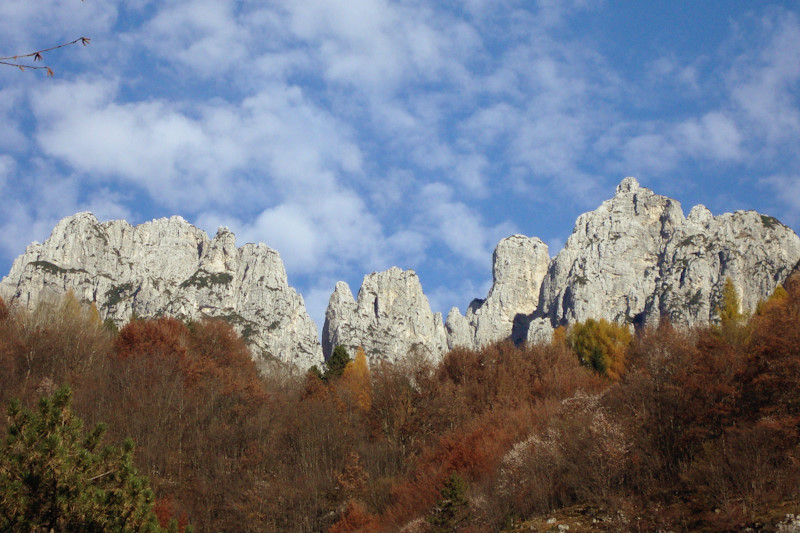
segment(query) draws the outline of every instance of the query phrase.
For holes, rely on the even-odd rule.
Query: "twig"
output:
[[[10,66],[16,67],[23,71],[26,69],[37,70],[46,70],[48,76],[53,76],[53,71],[47,66],[37,66],[19,63],[20,59],[32,57],[34,61],[43,61],[42,54],[51,51],[80,43],[85,46],[89,44],[92,39],[85,37],[81,37],[73,41],[48,48],[25,54],[4,57],[0,57],[0,64]]]
[[[90,478],[89,479],[88,481],[93,481],[100,478],[110,474],[114,472],[115,470],[113,469],[108,471]]]

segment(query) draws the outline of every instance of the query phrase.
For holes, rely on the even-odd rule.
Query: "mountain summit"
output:
[[[220,228],[214,238],[179,217],[165,218],[134,226],[120,220],[101,223],[90,213],[79,213],[60,221],[44,244],[33,243],[15,261],[8,276],[0,284],[0,297],[30,306],[43,299],[57,297],[71,290],[82,301],[95,303],[103,319],[112,319],[119,327],[135,315],[146,318],[165,315],[186,319],[217,317],[229,321],[250,344],[256,360],[265,363],[276,360],[306,368],[323,361],[316,326],[307,313],[302,297],[288,285],[286,273],[278,252],[262,244],[247,244],[237,249],[234,235],[226,228]]]

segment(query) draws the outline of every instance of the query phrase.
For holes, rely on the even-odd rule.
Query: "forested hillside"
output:
[[[327,368],[259,374],[245,345],[225,321],[132,320],[119,331],[103,325],[96,310],[70,297],[29,311],[0,304],[0,403],[19,397],[28,407],[66,383],[72,388],[72,409],[90,428],[100,421],[109,424],[103,442],[118,443],[130,436],[136,444],[134,461],[139,473],[148,477],[155,496],[155,512],[164,527],[171,518],[198,531],[511,531],[529,520],[569,511],[581,513],[588,531],[728,531],[766,523],[765,529],[800,508],[800,280],[795,275],[750,317],[739,316],[735,290],[725,295],[718,325],[686,330],[665,324],[635,333],[603,321],[589,321],[556,332],[551,343],[519,347],[503,342],[479,350],[452,350],[437,367],[414,356],[399,364],[381,363],[368,368],[363,354],[340,354]],[[9,506],[9,487],[0,487],[0,500]],[[4,416],[0,428],[5,435],[10,425]],[[0,475],[9,467],[0,461]]]

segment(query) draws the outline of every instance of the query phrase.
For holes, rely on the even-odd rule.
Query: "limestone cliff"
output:
[[[800,237],[774,218],[749,211],[723,214],[715,217],[703,206],[696,206],[685,218],[679,202],[640,186],[635,178],[626,178],[619,185],[614,196],[594,211],[581,215],[564,247],[550,262],[544,277],[534,273],[533,263],[516,258],[506,268],[518,277],[541,281],[540,293],[532,297],[535,285],[509,284],[497,275],[486,301],[474,300],[463,317],[456,308],[450,312],[446,323],[450,345],[480,346],[492,340],[505,339],[539,341],[548,339],[554,327],[595,318],[636,325],[655,324],[664,316],[676,324],[689,325],[714,321],[725,279],[731,278],[740,296],[743,311],[750,312],[786,278],[800,259]],[[498,290],[503,292],[505,301],[516,302],[501,310],[490,302]],[[495,273],[498,269],[497,257],[505,254],[506,241],[502,241],[495,253]],[[508,319],[514,317],[510,328]]]
[[[638,320],[648,299],[655,291],[660,278],[660,262],[665,245],[684,222],[684,217],[678,202],[641,187],[634,178],[626,178],[617,188],[615,196],[594,211],[581,215],[564,247],[553,260],[542,286],[544,305],[542,311],[549,316],[554,325],[582,321],[588,318],[604,318],[618,322]]]
[[[547,245],[537,238],[530,238],[520,235],[514,235],[500,241],[493,254],[493,283],[486,300],[474,300],[469,306],[465,317],[461,316],[457,308],[452,308],[447,318],[448,344],[451,349],[456,346],[477,347],[502,338],[511,338],[515,340],[524,340],[527,329],[527,316],[533,314],[537,309],[541,284],[547,273],[550,259]]]
[[[543,305],[539,313],[548,316],[553,326],[594,318],[637,324],[656,323],[663,315],[675,323],[688,325],[714,321],[725,278],[730,277],[737,288],[744,311],[750,312],[782,282],[800,258],[800,240],[794,232],[773,218],[750,211],[723,214],[715,217],[703,206],[695,206],[686,219],[678,202],[641,187],[634,178],[626,178],[618,187],[614,198],[605,202],[595,211],[581,215],[563,250],[554,258],[543,284]]]
[[[493,284],[486,298],[473,300],[463,315],[454,307],[443,324],[441,314],[432,312],[415,272],[396,268],[366,276],[355,300],[347,284],[338,282],[329,302],[320,347],[316,328],[305,310],[302,298],[289,286],[279,254],[264,245],[249,244],[237,249],[233,233],[222,227],[213,239],[178,217],[153,221],[134,227],[123,221],[100,223],[90,213],[80,213],[61,221],[44,244],[32,243],[0,284],[0,296],[30,306],[38,299],[72,290],[81,300],[97,303],[101,316],[122,324],[132,316],[222,317],[234,324],[253,347],[257,359],[290,362],[302,368],[321,363],[339,343],[352,354],[362,345],[370,359],[395,361],[415,353],[436,362],[449,348],[460,346],[476,348],[499,339],[546,341],[557,326],[597,317],[634,325],[656,324],[663,316],[684,326],[714,321],[725,279],[730,277],[738,291],[744,312],[753,311],[758,301],[769,296],[800,261],[800,238],[790,229],[771,217],[746,210],[714,216],[703,206],[695,206],[686,217],[678,202],[640,186],[634,178],[626,178],[618,185],[615,195],[591,212],[580,215],[563,249],[551,260],[547,246],[537,238],[514,235],[499,242],[493,256]]]
[[[0,296],[32,307],[39,299],[62,295],[70,290],[83,301],[95,303],[102,317],[122,326],[134,313],[145,318],[165,315],[183,318],[219,317],[229,321],[251,345],[256,361],[278,360],[305,368],[323,361],[316,326],[307,314],[302,297],[289,287],[283,264],[278,253],[262,244],[249,244],[237,249],[234,234],[222,227],[213,239],[181,218],[160,219],[135,226],[119,220],[101,223],[90,213],[78,213],[59,222],[45,243],[33,243],[15,261],[9,274],[0,284]]]
[[[415,272],[394,267],[386,271],[366,275],[355,301],[346,282],[337,283],[328,305],[322,339],[323,351],[327,360],[335,346],[344,345],[352,356],[358,347],[362,346],[370,361],[381,359],[393,362],[414,354],[436,361],[444,354],[447,348],[446,334],[440,313],[433,313]]]

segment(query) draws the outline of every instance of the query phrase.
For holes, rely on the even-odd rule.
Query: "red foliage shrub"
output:
[[[189,331],[185,324],[174,318],[161,318],[153,320],[132,320],[121,329],[114,342],[116,354],[122,358],[139,357],[151,359],[156,358],[160,359],[167,358],[183,359],[186,355],[187,349],[187,339]]]
[[[350,500],[341,518],[328,531],[328,533],[368,533],[380,531],[376,518],[366,511],[364,505],[359,502],[354,500]]]
[[[406,480],[396,485],[392,492],[393,503],[381,517],[385,527],[398,527],[413,518],[424,514],[440,497],[439,489],[454,471],[471,481],[482,481],[493,475],[502,457],[514,441],[518,439],[524,425],[510,413],[490,413],[442,436],[436,444],[424,450],[416,466]]]

